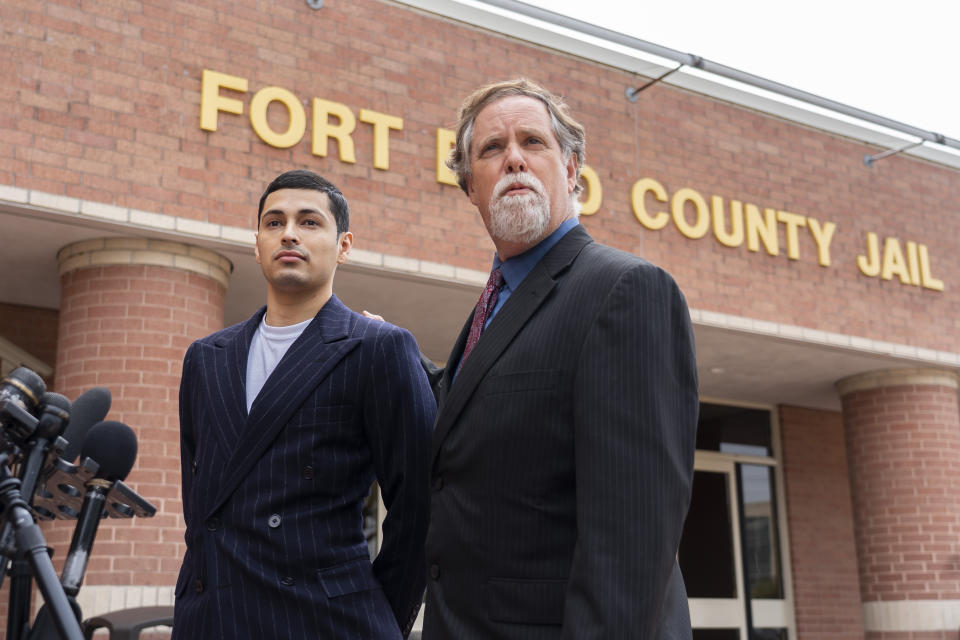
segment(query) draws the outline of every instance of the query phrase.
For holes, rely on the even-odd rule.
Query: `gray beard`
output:
[[[529,193],[524,195],[500,197],[490,205],[490,234],[497,240],[519,244],[528,244],[541,238],[550,221],[550,203],[538,193]]]

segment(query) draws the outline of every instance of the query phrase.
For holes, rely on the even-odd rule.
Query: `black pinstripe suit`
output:
[[[449,369],[439,383],[440,408],[433,438],[431,521],[427,540],[428,588],[424,634],[425,640],[523,639],[660,639],[691,638],[685,590],[675,558],[691,492],[698,397],[693,337],[685,300],[669,274],[639,258],[595,243],[579,225],[547,253],[494,317],[451,385]],[[469,320],[447,362],[457,363],[464,346]]]
[[[247,416],[244,391],[248,348],[265,309],[249,320],[193,343],[186,354],[180,393],[181,448],[187,552],[177,584],[174,636],[176,640],[362,639],[400,638],[412,623],[421,603],[424,583],[422,546],[427,525],[429,436],[436,405],[420,366],[415,341],[407,331],[354,314],[333,296],[293,344],[266,382]],[[375,476],[388,508],[382,549],[372,567],[361,527],[361,506]]]

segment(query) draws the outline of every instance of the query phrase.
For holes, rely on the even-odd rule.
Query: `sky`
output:
[[[771,0],[523,0],[537,6],[791,86],[922,129],[960,140],[960,47],[955,33],[960,21],[960,0],[807,0],[790,2]]]

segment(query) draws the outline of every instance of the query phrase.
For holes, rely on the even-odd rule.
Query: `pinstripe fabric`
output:
[[[248,347],[265,308],[249,320],[191,344],[185,357],[180,394],[182,475],[187,551],[176,588],[174,640],[329,638],[383,639],[405,636],[420,606],[424,581],[422,546],[428,519],[428,464],[430,431],[436,406],[419,361],[415,339],[405,330],[352,313],[334,295],[294,343],[264,385],[247,416],[244,387]],[[371,566],[361,526],[361,506],[375,477],[388,507],[382,550]]]
[[[522,639],[689,639],[691,634],[685,591],[675,558],[691,492],[698,397],[693,337],[685,301],[670,275],[641,259],[594,243],[582,227],[575,227],[545,256],[495,316],[451,386],[448,370],[439,384],[440,409],[433,437],[431,521],[427,540],[428,588],[424,634],[425,640]],[[465,340],[465,329],[447,362],[456,362]]]

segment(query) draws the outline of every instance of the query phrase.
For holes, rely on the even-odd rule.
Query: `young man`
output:
[[[423,543],[428,520],[428,464],[430,431],[435,415],[435,402],[419,362],[417,344],[407,331],[354,314],[332,293],[335,268],[346,261],[352,244],[346,200],[335,186],[310,171],[292,171],[275,178],[260,199],[255,255],[267,282],[267,304],[248,320],[193,343],[185,356],[180,393],[181,449],[187,551],[176,587],[174,640],[257,640],[305,638],[398,639],[408,634],[422,601],[424,583]],[[361,525],[361,507],[375,478],[387,507],[382,548],[371,565]]]

